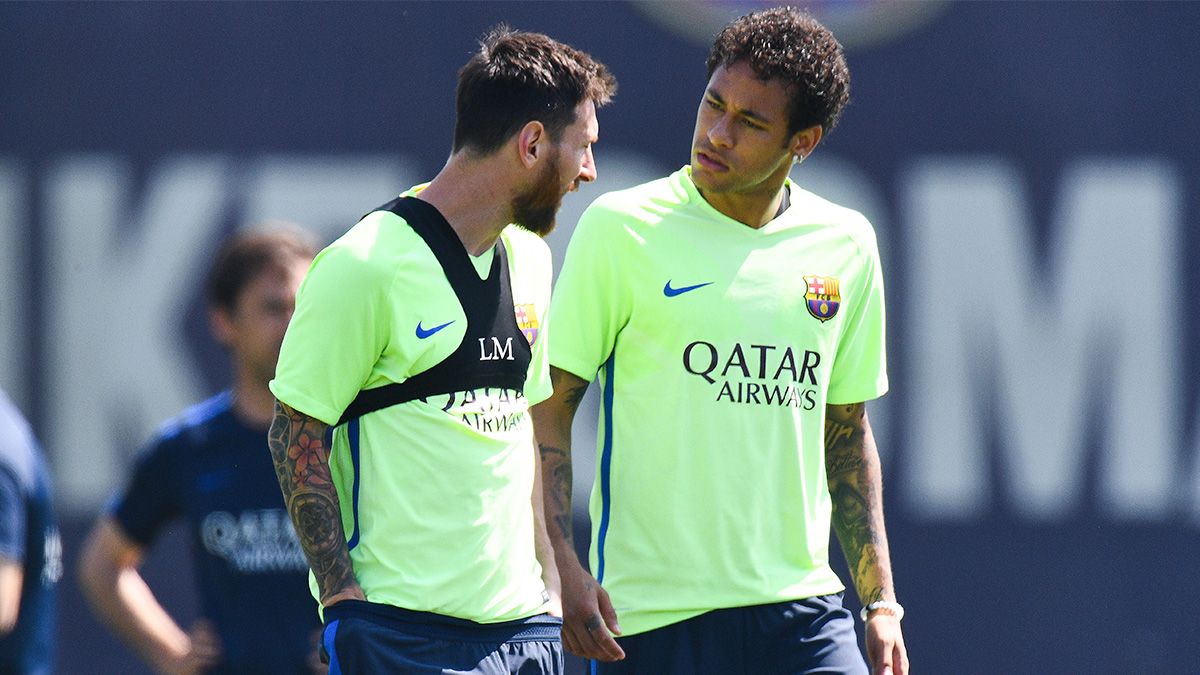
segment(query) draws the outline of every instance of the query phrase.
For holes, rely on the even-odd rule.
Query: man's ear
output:
[[[790,142],[789,147],[790,151],[797,160],[801,161],[810,155],[815,149],[823,137],[823,128],[819,125],[813,125],[794,134]]]
[[[520,161],[528,168],[532,168],[548,150],[544,147],[549,141],[544,125],[540,121],[535,120],[525,124],[517,134],[517,149]]]

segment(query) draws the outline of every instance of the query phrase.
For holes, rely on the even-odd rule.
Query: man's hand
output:
[[[321,659],[320,649],[324,631],[323,627],[314,629],[310,635],[310,649],[306,661],[309,670],[312,675],[326,675],[328,671],[328,667]]]
[[[189,646],[185,653],[174,655],[164,653],[161,661],[156,664],[156,670],[164,675],[200,675],[218,663],[222,653],[221,643],[211,622],[203,618],[197,620],[188,632]]]
[[[909,663],[899,620],[894,616],[880,612],[869,615],[865,628],[866,647],[871,670],[874,675],[907,675],[909,671]]]
[[[561,566],[559,571],[563,587],[563,614],[564,620],[562,632],[563,645],[569,652],[584,658],[605,661],[623,660],[625,654],[612,635],[621,635],[616,613],[606,592],[595,579],[572,559],[570,564]]]

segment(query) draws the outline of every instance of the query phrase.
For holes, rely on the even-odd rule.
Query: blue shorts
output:
[[[561,619],[544,614],[520,620],[493,624],[484,624],[431,613],[411,611],[381,604],[350,600],[340,602],[326,609],[322,646],[329,663],[329,675],[373,675],[399,673],[418,675],[440,675],[444,673],[488,675],[563,675],[564,665],[561,643]]]
[[[773,604],[714,610],[681,622],[643,633],[616,639],[627,655],[623,660],[609,663],[592,661],[591,674],[599,675],[868,675],[867,666],[859,649],[853,615],[842,606],[841,593]]]

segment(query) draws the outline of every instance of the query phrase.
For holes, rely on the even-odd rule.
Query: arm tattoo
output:
[[[825,431],[825,456],[828,484],[833,504],[833,524],[861,601],[865,605],[883,598],[894,599],[889,553],[883,517],[881,472],[878,455],[863,403],[851,405],[831,405],[827,407]]]
[[[569,542],[573,543],[571,508],[572,487],[573,475],[570,454],[562,449],[544,444],[538,444],[544,472],[543,477],[549,487],[548,491],[552,501],[546,505],[547,514],[564,538]]]
[[[578,406],[586,394],[588,384],[586,383],[581,386],[577,386],[567,389],[564,393],[565,399],[565,403],[573,416],[576,411]]]
[[[274,419],[269,432],[268,442],[285,503],[310,566],[318,582],[322,599],[356,584],[346,544],[337,492],[333,484],[324,440],[329,425],[292,409],[284,404],[276,402]]]
[[[557,369],[551,369],[555,403],[561,402],[559,422],[563,426],[554,428],[556,433],[545,442],[539,442],[539,450],[547,495],[544,505],[548,521],[556,527],[563,540],[573,546],[572,501],[573,473],[570,446],[570,423],[587,390],[588,383]]]

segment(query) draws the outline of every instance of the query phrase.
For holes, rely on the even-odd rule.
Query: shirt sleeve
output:
[[[629,319],[630,305],[627,290],[616,267],[623,256],[620,247],[625,230],[614,212],[597,200],[584,212],[572,236],[551,302],[550,321],[554,326],[554,338],[550,345],[550,363],[589,382],[595,378],[598,370],[613,352],[618,335]]]
[[[108,512],[128,537],[143,547],[149,547],[166,524],[182,514],[178,484],[175,478],[177,459],[171,451],[172,446],[169,440],[160,439],[141,451],[136,459],[131,477],[124,491],[114,496],[109,505]]]
[[[527,382],[524,393],[530,406],[535,405],[549,398],[553,392],[552,386],[549,374],[549,319],[548,315],[538,328],[538,336],[532,347],[532,356],[527,375]]]
[[[549,374],[550,358],[549,308],[551,297],[552,264],[550,250],[540,238],[533,245],[528,247],[527,259],[515,261],[519,264],[534,266],[532,278],[537,285],[537,311],[542,314],[537,319],[538,323],[534,340],[531,346],[531,360],[527,373],[524,393],[530,407],[549,398],[553,390]]]
[[[270,389],[278,399],[295,409],[330,425],[336,424],[344,411],[366,384],[387,342],[387,329],[391,322],[389,305],[385,301],[395,274],[377,268],[368,260],[366,245],[340,240],[317,255],[298,292],[295,311],[286,333]],[[368,218],[380,218],[380,214],[371,214]]]
[[[23,563],[25,554],[26,521],[25,493],[15,474],[5,466],[0,466],[0,557]]]
[[[849,404],[871,400],[886,393],[888,386],[886,367],[884,287],[876,237],[869,224],[863,221],[864,233],[859,239],[862,262],[853,284],[853,295],[842,298],[848,305],[849,314],[841,337],[832,371],[827,401],[831,404]]]

